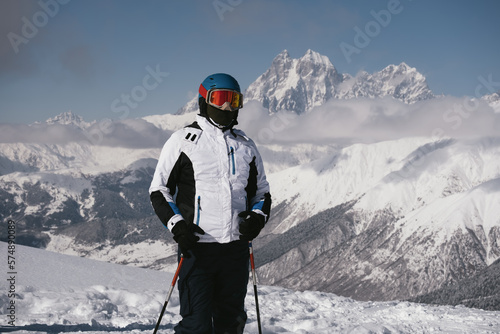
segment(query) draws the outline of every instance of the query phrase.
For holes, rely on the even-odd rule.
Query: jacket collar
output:
[[[222,129],[221,129],[210,122],[206,117],[201,115],[197,115],[196,118],[197,122],[200,126],[202,130],[214,135],[221,135],[227,132],[232,130],[232,128]]]
[[[207,118],[203,116],[199,115],[197,115],[196,118],[196,120],[199,125],[203,131],[208,132],[208,133],[213,135],[222,134],[222,133],[221,129],[218,128],[209,122]]]

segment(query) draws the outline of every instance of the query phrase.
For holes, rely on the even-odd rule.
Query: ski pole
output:
[[[176,271],[173,278],[169,291],[162,309],[158,320],[154,330],[153,334],[156,334],[161,322],[164,313],[172,293],[178,277],[184,258],[183,254],[181,254],[181,257]]]
[[[249,241],[249,246],[250,258],[251,268],[253,280],[254,293],[255,299],[256,309],[257,319],[259,334],[263,334],[262,333],[259,308],[258,299],[257,286],[257,282],[255,268],[252,243],[253,242]]]

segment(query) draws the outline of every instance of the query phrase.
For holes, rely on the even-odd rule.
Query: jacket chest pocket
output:
[[[201,197],[199,194],[196,198],[195,205],[195,211],[196,217],[195,224],[199,226],[201,214],[201,209],[202,211],[201,204]]]
[[[236,174],[235,155],[235,151],[233,146],[230,146],[228,156],[229,154],[229,166],[231,176]]]
[[[233,184],[240,184],[245,187],[249,177],[250,173],[250,166],[252,162],[253,158],[249,149],[245,147],[241,147],[237,148],[230,146],[229,148],[228,157],[229,175],[230,179]]]

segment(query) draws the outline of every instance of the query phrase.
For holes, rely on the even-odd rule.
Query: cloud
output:
[[[51,124],[39,123],[30,125],[22,124],[0,124],[0,143],[23,143],[46,144],[65,144],[71,142],[77,142],[86,143],[92,145],[117,147],[138,148],[148,148],[161,147],[171,134],[171,132],[162,130],[147,122],[141,119],[132,119],[112,121],[108,119],[97,122],[86,128],[80,128],[74,125]]]
[[[73,127],[56,124],[51,125],[45,124],[25,125],[27,124],[0,124],[0,143],[30,143],[53,144],[60,144],[68,142],[83,140],[84,138],[81,131],[76,131]]]
[[[96,123],[86,132],[86,139],[92,143],[98,145],[118,147],[139,148],[155,148],[162,147],[165,142],[170,136],[171,132],[162,130],[150,123],[142,119],[124,119],[126,120],[110,121],[105,129],[101,124],[103,123]],[[100,133],[100,135],[96,137],[95,135]]]
[[[280,112],[269,116],[266,110],[256,103],[250,102],[240,112],[239,121],[242,129],[258,142],[263,144],[284,143],[322,143],[346,139],[365,142],[396,139],[406,137],[436,137],[440,138],[449,137],[459,138],[463,137],[496,136],[500,133],[500,114],[495,112],[486,102],[477,99],[450,97],[442,97],[408,105],[392,98],[340,100],[331,100],[305,114],[297,115],[290,112]]]
[[[445,97],[419,102],[409,105],[389,97],[377,99],[332,100],[304,114],[298,115],[292,112],[283,111],[271,115],[256,101],[250,101],[240,110],[237,127],[242,129],[253,139],[260,144],[337,143],[341,141],[356,142],[368,142],[390,140],[408,137],[464,138],[473,137],[498,136],[500,132],[500,113],[496,113],[487,103],[479,99]],[[108,120],[104,119],[83,129],[70,125],[40,123],[31,125],[0,124],[0,143],[16,143],[63,144],[69,142],[86,142],[93,145],[136,148],[161,147],[171,134],[142,119]]]

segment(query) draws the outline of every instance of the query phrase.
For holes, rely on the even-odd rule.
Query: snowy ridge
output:
[[[407,139],[371,144],[355,144],[314,162],[297,166],[269,176],[276,208],[264,233],[266,237],[259,243],[263,260],[259,268],[263,282],[301,290],[308,289],[333,292],[365,300],[392,299],[429,292],[449,282],[466,277],[479,268],[485,268],[500,257],[498,238],[500,234],[500,188],[499,184],[500,168],[496,158],[500,152],[500,141],[487,139],[477,141],[433,140],[422,138]]]
[[[425,77],[415,69],[403,62],[399,65],[390,65],[378,72],[372,74],[362,71],[354,77],[347,75],[344,76],[344,80],[337,91],[336,98],[350,99],[360,97],[366,97],[373,98],[387,96],[391,96],[406,103],[414,103],[418,101],[434,98],[433,94],[427,86]]]
[[[270,68],[248,87],[245,93],[245,100],[258,100],[271,112],[282,110],[292,110],[298,113],[302,113],[322,104],[334,96],[333,93],[336,85],[340,83],[342,78],[331,63],[328,58],[309,49],[301,59],[292,59],[286,50],[275,57]]]
[[[16,250],[19,261],[19,275],[16,284],[16,327],[7,326],[6,305],[9,301],[7,294],[6,280],[2,280],[0,296],[1,329],[6,332],[16,331],[25,333],[54,331],[100,333],[110,332],[133,333],[152,332],[165,298],[172,274],[163,272],[117,265],[25,247],[17,246]],[[496,333],[500,325],[499,311],[485,311],[463,307],[433,306],[396,301],[384,302],[359,302],[332,294],[310,291],[299,292],[282,288],[259,285],[259,302],[263,333],[315,333],[385,333],[392,332],[415,333],[431,332],[454,333]],[[162,320],[161,330],[171,330],[180,319],[178,293],[175,289]],[[247,292],[246,305],[248,319],[245,332],[256,333],[257,329],[253,290],[250,285]],[[8,244],[0,241],[0,250],[5,253]]]
[[[379,72],[371,74],[363,71],[354,77],[349,74],[340,74],[327,57],[309,49],[302,57],[297,59],[291,58],[287,50],[283,51],[275,57],[269,69],[255,80],[244,92],[245,103],[254,100],[258,101],[271,113],[283,110],[291,111],[300,114],[322,105],[327,101],[331,99],[378,98],[389,96],[407,103],[413,103],[419,101],[433,98],[435,96],[428,87],[424,76],[415,69],[404,63],[397,65],[390,65]],[[198,111],[198,97],[195,97],[179,110],[176,114],[184,114]]]
[[[494,109],[496,113],[500,113],[500,91],[498,92],[486,95],[481,98],[486,101],[487,101],[488,104]]]
[[[161,148],[137,148],[111,147],[92,145],[86,142],[74,142],[66,144],[32,144],[18,143],[8,144],[0,143],[0,148],[3,159],[11,163],[0,165],[0,175],[4,175],[23,170],[27,172],[48,171],[53,173],[70,174],[74,171],[78,171],[77,174],[97,174],[125,169],[129,165],[141,159],[155,158],[156,159]]]
[[[482,98],[488,102],[489,103],[495,103],[495,104],[500,102],[500,91],[498,92],[497,92],[483,96]]]
[[[391,96],[406,103],[410,103],[435,97],[426,84],[425,77],[416,70],[403,63],[399,65],[390,65],[381,71],[373,74],[362,72],[354,77],[348,74],[339,74],[327,57],[309,49],[301,59],[292,59],[286,50],[274,58],[270,68],[253,83],[249,86],[245,93],[245,99],[250,100],[257,100],[262,102],[263,106],[273,112],[281,110],[290,110],[300,114],[323,104],[330,99],[349,99],[363,97],[376,98]]]
[[[199,111],[198,96],[197,94],[195,97],[194,97],[189,101],[174,114],[179,115],[181,115],[190,113],[197,112]]]
[[[184,127],[185,126],[190,124],[196,120],[196,115],[193,111],[188,113],[180,113],[175,115],[169,114],[158,115],[154,115],[143,117],[144,120],[148,122],[153,124],[159,128],[163,130],[167,130],[173,132]],[[198,104],[196,99],[195,111],[198,111]]]
[[[413,211],[435,201],[457,193],[464,193],[483,183],[487,183],[500,175],[500,167],[495,158],[500,152],[500,144],[498,140],[456,141],[451,139],[413,138],[367,144],[354,144],[308,164],[304,164],[273,174],[268,177],[273,186],[274,199],[278,202],[285,201],[295,209],[279,225],[276,232],[284,232],[300,221],[295,214],[299,211],[307,217],[345,202],[359,199],[359,203],[354,207],[364,211],[376,211],[388,208],[397,213]]]
[[[81,116],[77,115],[70,111],[66,112],[64,112],[56,116],[45,121],[46,124],[72,125],[82,129],[84,129],[89,127],[93,124],[95,124],[95,121],[91,123],[87,122],[85,122],[83,118]]]

